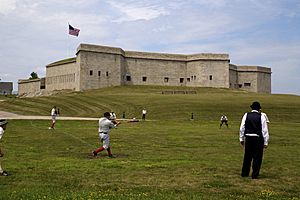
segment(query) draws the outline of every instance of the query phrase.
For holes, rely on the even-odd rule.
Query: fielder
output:
[[[220,129],[222,126],[224,122],[227,127],[228,129],[228,119],[226,115],[222,115],[220,119]]]
[[[2,137],[4,133],[4,132],[6,129],[6,125],[8,122],[6,120],[2,119],[0,119],[0,141]],[[1,161],[0,163],[0,174],[3,176],[8,176],[8,173],[2,169],[1,165]],[[0,147],[0,157],[3,157],[4,155]]]
[[[56,106],[54,106],[51,111],[51,118],[52,122],[50,127],[48,128],[50,129],[54,129],[54,127],[56,122],[56,118],[58,114],[59,114],[57,108],[56,110]]]
[[[121,123],[117,122],[115,125],[110,119],[111,115],[109,112],[105,112],[103,117],[99,119],[99,130],[98,128],[100,140],[103,144],[102,146],[92,152],[93,156],[97,156],[98,153],[104,150],[107,150],[108,154],[109,157],[113,157],[110,146],[110,140],[109,135],[110,129],[115,128]]]

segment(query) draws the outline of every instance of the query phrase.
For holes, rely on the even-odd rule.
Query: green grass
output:
[[[83,93],[70,93],[60,96],[19,99],[11,99],[0,103],[1,109],[11,110],[21,113],[32,114],[47,113],[53,104],[61,108],[65,116],[84,116],[97,117],[106,110],[112,109],[120,116],[124,110],[129,117],[139,116],[144,105],[148,109],[150,121],[135,123],[122,123],[118,129],[112,130],[111,137],[112,152],[117,158],[111,159],[106,156],[106,152],[102,152],[98,159],[91,159],[90,152],[100,145],[98,140],[97,121],[58,121],[56,130],[47,130],[50,121],[36,120],[10,120],[5,134],[0,144],[6,155],[1,160],[2,166],[12,175],[8,177],[0,177],[0,199],[239,199],[300,200],[300,159],[299,114],[300,102],[298,96],[286,95],[267,95],[219,89],[197,89],[197,95],[161,95],[160,91],[167,88],[149,87],[117,87]],[[243,153],[238,141],[238,132],[240,120],[253,100],[259,100],[271,120],[270,129],[271,140],[269,148],[265,151],[261,174],[261,179],[255,180],[240,177]],[[228,114],[230,127],[219,129],[219,118],[222,113]],[[195,116],[195,120],[190,120],[191,111]]]

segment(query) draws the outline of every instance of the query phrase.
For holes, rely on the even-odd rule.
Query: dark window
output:
[[[93,74],[93,70],[90,70],[90,76],[94,75]]]
[[[146,82],[147,78],[148,77],[142,77],[142,81],[145,82]]]
[[[213,80],[211,79],[213,78],[211,74],[209,77],[209,80]]]
[[[107,70],[106,75],[107,76],[109,76],[109,72]]]
[[[187,82],[190,82],[190,78],[187,78]]]
[[[242,84],[238,84],[238,87],[241,88],[242,88]]]
[[[194,76],[194,80],[196,80],[196,76]]]
[[[168,82],[169,80],[169,78],[168,77],[164,77],[164,82]]]
[[[184,78],[180,78],[180,83],[183,83],[184,82]]]
[[[127,75],[126,78],[127,81],[131,81],[131,76],[129,75]]]
[[[246,87],[250,87],[251,85],[251,83],[244,83],[245,88]]]
[[[98,76],[101,76],[101,71],[98,71]]]

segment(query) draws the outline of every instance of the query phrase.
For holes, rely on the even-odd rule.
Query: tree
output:
[[[30,75],[32,76],[29,78],[30,80],[33,79],[37,79],[38,77],[37,73],[36,72],[32,72]]]

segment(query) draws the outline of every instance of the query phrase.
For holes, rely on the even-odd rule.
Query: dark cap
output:
[[[4,119],[0,119],[0,126],[3,125],[7,124],[8,122]]]
[[[261,106],[259,102],[253,102],[251,106],[250,107],[254,110],[255,110],[259,111],[261,108]]]
[[[109,112],[105,112],[104,115],[104,117],[109,118],[110,117],[110,113]]]

